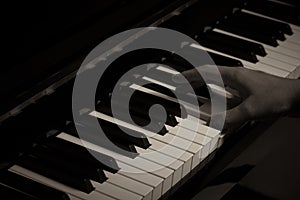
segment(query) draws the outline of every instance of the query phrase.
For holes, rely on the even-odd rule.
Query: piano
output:
[[[166,0],[140,1],[136,0],[86,1],[77,0],[70,2],[48,1],[22,2],[7,6],[7,10],[15,12],[7,16],[7,40],[9,44],[1,72],[1,88],[0,129],[1,136],[0,155],[0,193],[2,199],[91,199],[112,200],[143,199],[147,200],[172,199],[176,197],[197,176],[204,174],[199,184],[199,188],[203,188],[216,177],[229,160],[215,166],[217,160],[228,156],[229,149],[235,146],[240,150],[238,142],[253,139],[273,123],[249,122],[227,134],[223,131],[212,128],[207,125],[210,116],[208,104],[210,97],[206,87],[201,88],[195,92],[201,99],[202,114],[200,119],[182,114],[181,104],[173,100],[171,78],[173,74],[191,68],[190,64],[174,52],[146,49],[131,52],[113,62],[106,72],[106,76],[100,81],[95,100],[95,109],[84,110],[84,119],[96,118],[109,139],[122,150],[136,154],[136,157],[120,156],[115,152],[93,143],[92,137],[79,138],[78,125],[85,131],[89,124],[74,124],[72,113],[72,91],[75,77],[80,66],[86,56],[94,47],[107,38],[122,31],[140,27],[162,27],[178,31],[196,40],[200,44],[189,44],[187,53],[196,54],[205,50],[216,64],[231,67],[240,66],[287,78],[300,78],[300,11],[299,2],[295,0],[233,0],[229,1],[179,0]],[[157,120],[157,132],[147,128],[138,127],[128,122],[126,118],[114,118],[110,106],[111,92],[119,78],[134,66],[149,63],[158,63],[152,70],[162,74],[161,79],[157,80],[146,75],[142,77],[152,83],[144,87],[137,87],[141,80],[122,86],[129,87],[135,94],[130,106],[130,112],[135,123],[143,127],[149,123],[148,109],[154,104],[160,103],[165,107],[167,115],[164,124]],[[135,136],[124,134],[123,129],[130,130]],[[123,168],[131,169],[137,173],[123,172]],[[186,143],[192,144],[187,150],[181,146]],[[147,171],[147,165],[158,169],[153,171]],[[146,153],[157,151],[155,156]],[[197,130],[189,129],[196,124]],[[97,160],[94,156],[99,156],[102,160]],[[235,152],[230,158],[239,154]]]

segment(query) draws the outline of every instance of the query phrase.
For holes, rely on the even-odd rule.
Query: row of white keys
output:
[[[171,188],[169,187],[164,187],[157,192],[156,193],[154,187],[160,184],[156,182],[151,186],[145,185],[154,181],[149,176],[144,180],[145,184],[141,183],[141,178],[146,176],[139,174],[139,178],[133,179],[131,178],[136,177],[136,174],[126,174],[122,176],[121,174],[113,174],[105,173],[110,178],[105,183],[101,184],[93,181],[93,185],[96,187],[96,191],[87,196],[86,194],[68,187],[54,181],[46,178],[39,175],[36,175],[32,172],[28,172],[31,173],[31,177],[34,175],[34,178],[43,183],[62,190],[79,198],[90,199],[97,199],[101,197],[101,199],[111,199],[111,197],[118,199],[152,199],[150,198],[156,199],[160,197],[160,190],[163,194]],[[164,153],[171,155],[180,150],[182,155],[179,159],[167,166],[175,171],[173,175],[172,186],[179,182],[179,180],[189,173],[190,171],[200,163],[200,160],[196,150],[199,149],[199,145],[196,149],[194,145],[193,156],[191,153],[185,152],[175,147],[169,146],[169,148],[164,148]],[[59,135],[59,137],[68,141],[80,144],[80,140],[69,135],[63,133]],[[159,159],[155,161],[158,161],[164,163],[163,159],[171,159],[163,154],[158,157],[145,157],[150,160]],[[151,142],[156,148],[151,150],[157,151],[159,144],[159,142],[152,138]],[[165,147],[170,140],[162,140],[167,143],[161,143],[161,147]],[[126,182],[129,184],[122,184]],[[152,190],[154,190],[152,197]]]
[[[144,150],[137,148],[140,153],[147,153],[151,150],[159,151],[162,150],[160,155],[165,154],[171,157],[175,155],[180,155],[180,157],[174,157],[181,161],[185,164],[184,169],[182,176],[183,177],[198,165],[204,159],[210,154],[214,147],[212,147],[211,142],[211,138],[197,132],[194,132],[183,127],[177,126],[175,127],[168,127],[168,131],[167,135],[163,136],[156,134],[153,137],[153,133],[148,133],[149,131],[144,130],[143,133],[149,136],[149,141],[152,145],[148,150]],[[134,130],[141,131],[137,129],[137,127],[125,122],[111,118],[109,121],[113,122]],[[178,169],[180,169],[179,164],[175,162],[170,166],[164,165],[172,169],[179,174]],[[141,154],[140,156],[154,161],[158,158],[150,157],[143,156],[146,154]],[[103,118],[103,114],[95,112],[91,115]],[[161,156],[162,162],[158,162],[161,164],[165,163],[164,156]],[[205,130],[204,129],[197,129],[200,131]],[[189,138],[194,138],[194,140],[190,140]],[[173,177],[173,179],[179,180]],[[177,183],[176,181],[173,181],[174,186],[174,182]],[[190,163],[191,157],[192,161]],[[213,140],[214,142],[217,140]],[[213,137],[216,138],[216,136]]]
[[[145,150],[141,150],[140,153],[148,153],[150,151],[149,150],[156,151],[162,154],[169,156],[169,158],[178,159],[179,162],[183,164],[182,167],[181,176],[180,180],[190,172],[192,168],[192,164],[193,158],[194,155],[188,152],[186,152],[173,146],[167,144],[156,139],[150,137],[149,140],[150,144],[151,142],[151,148],[150,146],[148,151],[148,152],[145,152]],[[178,184],[178,175],[180,174],[178,174],[173,177],[174,181],[173,187],[177,182]],[[175,165],[174,167],[178,166],[178,164],[176,163],[170,165]],[[164,163],[165,161],[161,162]]]
[[[105,182],[101,184],[93,181],[92,182],[95,188],[94,192],[87,196],[85,193],[80,192],[78,193],[77,189],[75,194],[82,197],[82,194],[85,199],[98,199],[99,193],[103,196],[103,195],[110,196],[115,199],[121,200],[122,199],[126,200],[127,199],[145,199],[143,200],[157,199],[161,196],[163,184],[162,186],[163,178],[150,174],[121,162],[119,162],[120,167],[130,168],[138,173],[136,174],[120,172],[113,174],[105,171],[105,173],[108,178]],[[68,135],[63,133],[60,137],[74,143],[79,144],[79,139]],[[64,190],[65,192],[73,194],[74,193],[73,189],[70,190]],[[60,185],[57,189],[61,189]]]
[[[181,178],[188,174],[194,166],[199,165],[200,161],[198,154],[201,148],[200,146],[182,138],[175,136],[172,132],[168,132],[167,135],[163,136],[158,135],[146,130],[145,130],[123,121],[115,119],[109,116],[104,117],[104,114],[95,111],[90,115],[121,125],[130,129],[143,132],[144,134],[148,136],[148,139],[151,144],[148,150],[141,149],[137,147],[138,153],[144,153],[139,156],[156,162],[157,158],[161,160],[161,162],[157,162],[169,168],[174,170],[174,173],[172,187],[178,182],[178,175],[182,173]],[[155,157],[151,154],[147,154],[152,151],[156,151],[159,153],[155,156],[159,156],[161,158]],[[191,144],[186,150],[181,148],[181,146],[188,143]],[[169,165],[167,161],[174,160],[174,158],[178,159]],[[182,144],[179,148],[177,144]]]
[[[235,59],[241,61],[244,67],[249,69],[263,71],[263,72],[278,76],[283,77],[285,77],[290,73],[284,70],[280,69],[279,69],[270,65],[267,65],[263,63],[258,62],[256,63],[255,64],[230,55],[227,55],[227,54],[204,47],[201,46],[197,44],[191,44],[190,47],[198,49],[207,51],[221,55],[227,57]]]
[[[187,142],[192,142],[199,145],[196,147],[199,148],[198,146],[200,145],[201,151],[200,156],[200,160],[204,160],[211,152],[210,151],[210,146],[211,138],[208,137],[204,135],[200,134],[196,132],[185,128],[181,126],[169,127],[171,126],[166,125],[167,129],[168,129],[170,138],[173,136],[176,136],[182,138]],[[197,126],[195,124],[191,126]]]
[[[143,158],[149,161],[154,162],[165,167],[172,170],[173,179],[165,182],[166,183],[163,187],[162,193],[164,194],[182,178],[190,172],[195,166],[199,165],[201,158],[200,156],[202,147],[196,143],[194,143],[184,139],[171,134],[170,133],[164,136],[161,136],[157,134],[151,138],[150,135],[154,134],[143,129],[143,130],[126,122],[112,118],[101,113],[94,111],[91,115],[123,126],[134,130],[141,131],[145,134],[149,136],[149,141],[152,145],[149,149],[145,150],[138,148],[137,149],[140,154],[140,158]],[[156,155],[152,154],[148,154],[152,151],[157,151]],[[182,149],[181,145],[182,146],[187,146],[187,149]],[[172,155],[178,155],[178,157],[172,157]],[[160,148],[162,150],[160,153]],[[190,144],[190,146],[187,145]]]
[[[108,200],[113,200],[115,199],[111,197],[98,192],[91,192],[90,195],[70,187],[48,178],[36,173],[24,168],[17,165],[13,165],[9,170],[10,171],[36,181],[40,183],[67,193],[70,197],[73,197],[78,199],[95,200],[99,199]]]
[[[25,169],[18,166],[13,166],[12,170],[23,174],[28,177],[30,177],[35,180],[51,187],[56,188],[65,192],[72,195],[82,199],[89,199],[93,200],[100,199],[107,199],[103,197],[107,197],[109,199],[116,199],[120,200],[133,199],[143,199],[147,200],[154,199],[158,199],[162,194],[164,180],[168,180],[170,182],[168,178],[163,179],[159,176],[151,174],[134,167],[127,165],[126,163],[118,162],[119,167],[124,167],[131,168],[135,171],[140,173],[135,174],[129,173],[120,173],[112,174],[105,172],[110,179],[101,184],[93,181],[92,182],[96,190],[88,194],[84,193],[75,189],[69,187],[45,177]],[[65,133],[60,133],[58,137],[67,141],[74,143],[78,145],[82,145],[81,140]],[[91,144],[87,142],[88,146],[92,149],[99,152],[103,152],[103,149],[101,147]],[[160,170],[156,173],[162,175],[160,174],[170,175],[170,171],[165,169]],[[111,155],[112,152],[105,152]],[[123,185],[124,182],[127,182],[127,185]],[[145,163],[149,164],[146,159]]]
[[[109,179],[103,183],[99,183],[94,181],[92,181],[93,186],[95,187],[95,191],[94,191],[89,194],[87,194],[59,183],[30,171],[18,166],[14,166],[12,169],[13,171],[24,174],[28,177],[30,177],[37,181],[54,188],[56,188],[78,198],[95,200],[98,199],[116,199],[120,200],[133,199],[143,199],[148,200],[152,199],[152,195],[153,187],[144,184],[116,173],[117,174],[112,174],[108,172],[104,172]]]
[[[132,197],[129,199],[157,199],[163,195],[162,191],[164,186],[167,187],[171,179],[171,171],[156,164],[144,159],[140,157],[136,157],[133,163],[133,159],[123,156],[99,146],[86,141],[85,141],[83,146],[82,144],[82,140],[80,139],[65,133],[60,133],[57,137],[93,150],[97,152],[100,152],[113,157],[117,157],[116,161],[119,167],[124,169],[124,168],[132,170],[137,173],[120,171],[110,176],[117,175],[115,176],[122,175],[135,181],[131,183],[137,183],[133,186],[136,187],[136,192],[139,191],[140,193],[144,191],[145,193],[139,195],[134,192],[131,192],[131,187],[126,189],[126,198],[123,192],[127,185],[119,185],[118,181],[114,182],[116,187],[113,187],[113,191],[109,185],[111,184],[108,180],[102,184],[92,183],[96,185],[96,192],[100,192],[110,196],[112,195],[117,199],[128,199],[128,195]],[[150,173],[142,169],[148,169],[144,167],[145,165],[161,169]],[[153,187],[152,193],[153,194],[149,193],[148,186]],[[118,177],[115,178],[118,179]]]

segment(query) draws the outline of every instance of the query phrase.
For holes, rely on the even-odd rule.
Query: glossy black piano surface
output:
[[[157,0],[149,1],[127,0],[91,0],[85,1],[51,1],[11,2],[4,7],[7,12],[3,26],[6,41],[4,57],[0,71],[0,132],[1,136],[0,155],[0,199],[162,199],[274,199],[294,199],[299,196],[299,169],[291,165],[299,166],[299,162],[296,156],[299,151],[297,147],[299,125],[299,119],[280,121],[273,125],[274,121],[251,122],[235,130],[228,137],[224,137],[224,144],[219,148],[214,149],[194,168],[190,166],[187,174],[183,175],[183,166],[179,181],[168,182],[166,174],[179,171],[175,166],[167,166],[164,173],[154,172],[147,175],[148,180],[160,180],[161,186],[156,185],[133,176],[119,173],[121,166],[130,164],[126,159],[120,161],[105,152],[89,149],[106,161],[105,163],[97,161],[84,147],[77,143],[79,136],[73,121],[72,110],[72,90],[75,74],[86,55],[103,40],[119,32],[132,28],[150,26],[157,26],[177,30],[195,39],[209,54],[216,64],[231,67],[243,66],[247,68],[260,70],[277,76],[286,77],[300,65],[300,15],[299,2],[295,0],[255,0],[251,1],[237,0],[226,1],[184,0]],[[173,53],[160,50],[145,49],[126,54],[114,62],[106,72],[106,76],[100,82],[95,99],[97,112],[106,115],[98,120],[108,138],[118,147],[128,152],[137,153],[149,150],[155,150],[155,146],[165,142],[180,122],[181,104],[143,92],[136,92],[130,106],[130,112],[135,123],[142,126],[149,124],[148,108],[155,103],[161,103],[167,109],[167,122],[162,125],[157,119],[158,139],[151,140],[146,133],[133,128],[123,127],[133,133],[136,137],[128,137],[115,123],[108,120],[112,114],[110,106],[110,94],[118,79],[127,71],[137,65],[147,63],[158,63],[169,66],[181,72],[192,67],[186,60]],[[91,142],[97,137],[89,129],[88,119],[93,115],[85,114],[80,128],[87,133],[86,141]],[[172,91],[160,84],[150,84],[145,88],[173,97]],[[200,105],[207,103],[210,97],[206,86],[196,90],[197,95],[201,96]],[[169,74],[161,71],[162,80],[167,84],[172,84]],[[141,161],[164,166],[158,161],[142,157]],[[292,148],[283,145],[280,151],[278,141],[291,142]],[[197,56],[197,52],[202,51],[193,46],[187,53]],[[162,153],[162,158],[171,158],[172,154]],[[206,123],[209,119],[209,115],[200,119]],[[276,163],[277,158],[279,164],[273,169],[270,165]],[[144,170],[143,167],[132,165],[135,169]],[[289,170],[287,177],[283,178],[285,170]],[[183,151],[179,147],[173,146],[174,150]],[[182,158],[178,163],[189,163]],[[197,153],[188,152],[192,157]],[[279,183],[287,180],[289,184]],[[120,119],[127,122],[125,117]]]

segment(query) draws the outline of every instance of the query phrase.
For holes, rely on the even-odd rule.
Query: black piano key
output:
[[[120,169],[117,164],[115,160],[111,157],[107,155],[91,150],[92,149],[87,150],[85,147],[77,145],[59,138],[55,137],[51,137],[46,141],[45,145],[49,148],[53,149],[54,151],[59,152],[65,156],[70,158],[73,159],[77,159],[81,161],[81,162],[94,168],[103,168],[103,169],[112,173],[115,173]],[[98,158],[102,160],[101,161],[96,159]]]
[[[187,61],[179,56],[175,54],[174,54],[171,56],[166,57],[162,60],[162,64],[166,65],[172,68],[177,71],[182,72],[189,69],[193,68],[192,64],[191,64]]]
[[[56,189],[47,186],[29,179],[22,176],[9,171],[3,171],[1,172],[0,173],[0,185],[5,185],[24,194],[27,194],[35,199],[40,199],[51,200],[55,199],[60,200],[68,200],[69,196],[65,193]],[[11,199],[15,199],[12,196]]]
[[[240,19],[238,20],[243,21],[248,24],[255,24],[256,28],[260,30],[264,30],[279,31],[279,32],[284,34],[291,35],[293,34],[292,30],[289,24],[282,22],[277,21],[258,16],[243,12],[238,12],[234,14],[235,18]]]
[[[261,42],[262,43],[270,45],[275,47],[278,46],[278,43],[275,36],[265,35],[256,31],[254,28],[254,30],[250,29],[250,30],[246,27],[235,24],[229,19],[222,21],[217,27],[220,29],[239,35],[243,36],[250,39]]]
[[[53,151],[45,146],[41,145],[36,145],[34,148],[33,152],[31,152],[31,154],[39,159],[49,163],[53,163],[56,167],[62,169],[60,170],[66,171],[72,174],[76,174],[76,176],[79,176],[83,178],[88,178],[97,182],[102,183],[107,180],[107,178],[104,173],[102,168],[94,168],[89,165],[85,163],[80,162],[79,159],[72,159],[68,157],[63,156],[58,152]]]
[[[238,60],[231,58],[216,54],[208,52],[209,54],[212,58],[216,65],[221,66],[238,67],[243,66],[242,62]]]
[[[106,135],[111,141],[116,142],[120,144],[131,145],[135,145],[140,147],[146,149],[150,146],[150,144],[145,134],[142,133],[137,131],[131,130],[120,125],[115,124],[105,120],[98,118],[98,121],[102,129]],[[94,126],[94,125],[90,123],[90,119],[95,117],[93,116],[86,115],[81,117],[81,124],[87,127]],[[127,134],[127,133],[131,133],[132,134]],[[126,131],[128,132],[123,132]]]
[[[148,110],[149,110],[151,105],[148,104],[146,108],[145,105],[141,105],[140,103],[134,102],[134,106],[130,106],[130,113],[134,122],[138,124],[139,123],[142,121],[147,123],[144,125],[148,125],[150,122],[150,118],[148,115]],[[177,124],[176,120],[174,120],[174,116],[172,114],[168,113],[166,117],[166,119],[165,124],[171,126],[176,126]],[[159,118],[158,116],[154,116],[154,119],[151,119],[154,121],[154,125],[160,126],[161,123],[162,125],[162,119],[157,119]],[[151,128],[149,128],[155,131],[156,133],[160,133],[156,131],[159,129],[155,129],[155,127]],[[163,126],[163,130],[165,127],[166,126]],[[167,131],[163,133],[167,133]]]
[[[153,104],[150,103],[144,104],[141,102],[137,101],[133,101],[132,104],[133,105],[129,107],[133,120],[135,120],[135,116],[136,116],[139,118],[137,119],[142,118],[150,123],[150,118],[148,114],[148,112]],[[167,114],[165,124],[173,127],[177,125],[178,123],[176,120],[175,116],[167,111]],[[163,119],[159,119],[159,116],[155,116],[153,120],[158,124],[160,124]]]
[[[168,125],[173,127],[177,126],[179,122],[177,121],[175,116],[171,114],[168,114],[168,121],[169,119]]]
[[[94,132],[94,127],[90,127],[83,125],[85,124],[80,124],[81,128],[80,132],[84,134],[81,134],[80,137],[75,127],[76,126],[72,123],[68,125],[64,131],[68,134],[81,139],[85,140],[89,142],[105,148],[109,148],[109,145],[107,145],[106,141],[102,141],[100,137],[103,137],[98,134]],[[134,153],[138,153],[137,152],[134,146],[135,145],[129,144],[127,142],[123,142],[121,143],[117,141],[114,141],[110,140],[113,144],[126,151]],[[133,156],[130,154],[128,154],[128,156]]]
[[[162,63],[180,72],[194,68],[193,67],[193,66],[185,60],[179,57],[179,56],[174,55],[165,58]],[[232,66],[234,67],[239,66],[243,66],[243,64],[241,62],[241,61],[227,57],[213,53],[209,52],[207,52],[212,59],[216,65],[225,66]],[[196,56],[200,54],[196,53],[199,51],[197,50],[192,51],[194,52],[189,52]],[[204,64],[208,64],[210,63],[206,63]]]
[[[199,43],[201,45],[205,47],[219,51],[232,56],[237,57],[241,59],[246,60],[253,63],[259,62],[254,52],[249,49],[245,48],[241,46],[234,45],[228,44],[221,39],[216,37],[209,37],[204,34],[198,36],[197,40]]]
[[[148,106],[148,108],[155,104],[160,104],[164,107],[167,112],[173,115],[184,118],[188,116],[187,115],[186,111],[183,106],[176,102],[171,101],[154,95],[139,91],[135,91],[131,97],[132,106],[133,106],[134,108],[135,104],[140,105],[141,108]],[[146,98],[146,102],[145,100]]]
[[[111,135],[113,132],[115,136],[113,139],[118,138],[117,141],[120,143],[127,141],[128,144],[131,144],[137,146],[141,148],[146,149],[150,146],[150,144],[146,136],[142,133],[123,127],[121,129],[116,125],[112,123],[102,120],[97,120],[102,122],[99,123],[104,131],[105,132],[109,134],[107,135]],[[122,130],[122,129],[126,132],[125,134],[124,133]],[[126,134],[127,133],[132,133],[130,134],[132,135]],[[123,137],[120,136],[123,135]]]
[[[284,21],[297,25],[300,25],[300,17],[299,10],[292,6],[284,5],[273,1],[263,0],[251,0],[253,1],[248,1],[246,5],[246,9],[265,15],[271,17]]]
[[[124,150],[129,152],[136,153],[137,153],[137,151],[134,145],[129,144],[119,143],[115,142],[117,143],[114,143],[115,145]]]
[[[300,10],[300,2],[297,0],[280,0],[280,2],[283,2],[289,4],[294,7],[296,7],[294,8]]]
[[[98,121],[102,129],[107,136],[110,140],[118,142],[120,144],[135,145],[142,148],[147,149],[150,145],[146,135],[140,132],[129,129],[121,125],[118,125],[105,120],[101,119],[98,118]],[[92,116],[83,116],[83,122],[82,120],[83,125],[88,126],[93,126],[90,122],[89,118],[95,118]],[[131,134],[126,134],[129,133]]]
[[[154,132],[155,132],[160,135],[165,135],[168,131],[165,126],[166,125],[161,124],[161,122],[153,123],[153,126],[155,127],[144,127],[147,126],[149,124],[149,120],[136,114],[132,115],[131,116],[133,121],[138,125],[143,127],[148,129],[145,129]],[[112,112],[110,107],[111,106],[106,103],[100,102],[100,103],[96,105],[96,110],[107,115],[112,116]],[[130,121],[126,115],[123,115],[119,114],[118,117],[120,118],[117,118],[126,122],[130,123]],[[119,106],[116,108],[120,110],[124,109],[121,105],[113,105],[115,106]]]
[[[30,195],[14,189],[5,185],[0,184],[0,189],[1,199],[4,200],[12,200],[10,199],[19,200],[37,200],[40,199],[33,196],[30,196]]]
[[[258,34],[274,37],[278,40],[284,41],[286,39],[283,31],[282,30],[277,28],[277,26],[268,26],[268,22],[266,25],[264,24],[260,21],[262,17],[258,17],[257,19],[254,18],[244,17],[244,13],[242,12],[236,12],[231,18],[230,20],[232,24],[234,24],[250,32],[255,30],[255,32],[260,33]]]
[[[216,22],[220,19],[220,16],[223,16],[231,12],[233,6],[237,6],[235,2],[228,1],[223,3],[224,2],[219,1],[216,7],[215,2],[211,1],[199,1],[183,11],[180,15],[173,17],[159,25],[159,26],[176,30],[189,36],[194,37],[196,33],[202,32],[207,26],[214,26]]]
[[[148,85],[144,85],[144,87],[150,89],[154,91],[156,91],[169,96],[175,98],[176,98],[176,97],[173,92],[172,92],[168,89],[160,85],[154,84],[146,84]],[[195,104],[195,100],[194,96],[191,96],[187,94],[188,95],[186,95],[180,100],[193,104]],[[203,103],[204,102],[197,99],[196,100],[198,104],[198,105],[202,105]],[[195,92],[196,96],[197,94],[195,88],[192,92]]]
[[[194,89],[195,90],[195,94],[199,96],[204,97],[208,99],[210,98],[209,90],[208,89],[206,85],[202,86],[199,87]]]
[[[175,88],[176,89],[181,84],[176,83],[172,80],[173,74],[159,70],[155,68],[151,68],[153,69],[149,69],[147,73],[145,73],[145,76],[149,78],[151,78],[164,84],[166,84]],[[160,93],[166,95],[175,99],[178,99],[175,94],[172,90],[162,85],[155,83],[150,83],[142,86],[144,86],[144,87]],[[199,101],[195,102],[195,98],[191,97],[191,96],[187,94],[185,95],[181,95],[181,101],[186,102],[193,104],[198,103],[198,105],[200,105],[204,102]],[[142,80],[136,79],[138,85],[139,85],[139,81],[144,82],[144,80]],[[172,120],[167,118],[167,124],[170,125],[168,120]],[[193,93],[195,91],[190,91],[190,93]],[[159,76],[156,75],[160,74],[159,75]]]
[[[142,91],[136,90],[132,88],[129,87],[131,83],[132,82],[128,82],[126,86],[121,86],[119,89],[119,95],[124,96],[121,98],[129,98],[130,100],[129,104],[129,108],[135,109],[136,105],[140,105],[140,107],[143,111],[144,113],[148,113],[149,110],[151,106],[157,104],[163,106],[166,111],[166,112],[179,117],[185,118],[187,117],[187,113],[184,107],[177,102],[152,94]],[[121,101],[115,99],[115,103],[121,105],[122,107],[122,102],[119,102]],[[154,117],[158,119],[159,122],[160,120],[160,116],[154,114]],[[131,97],[127,95],[132,94]]]
[[[206,37],[210,38],[217,41],[224,43],[233,47],[237,50],[243,51],[243,49],[247,49],[249,51],[261,56],[266,56],[266,52],[264,48],[261,44],[256,43],[245,40],[231,36],[216,32],[212,31],[207,31],[209,32],[205,33]]]
[[[94,188],[91,182],[86,178],[77,177],[76,174],[69,174],[69,173],[56,168],[51,164],[53,163],[43,162],[37,158],[31,155],[27,156],[25,156],[20,160],[19,160],[17,164],[25,168],[44,176],[61,183],[69,186],[75,189],[77,189],[83,192],[88,193],[93,192]]]

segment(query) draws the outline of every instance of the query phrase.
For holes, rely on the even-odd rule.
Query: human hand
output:
[[[228,87],[237,91],[242,100],[240,104],[226,111],[225,123],[225,127],[233,127],[241,124],[247,121],[252,120],[270,118],[276,117],[288,114],[294,109],[298,109],[300,102],[300,80],[294,80],[270,75],[263,72],[251,70],[241,67],[229,67],[219,66],[218,68],[224,83]],[[183,76],[190,82],[194,89],[203,85],[204,83],[203,79],[199,76],[198,70],[202,68],[206,68],[212,66],[200,66],[202,67],[189,70],[182,73]],[[213,77],[208,80],[214,83]],[[176,77],[172,78],[176,81]]]

